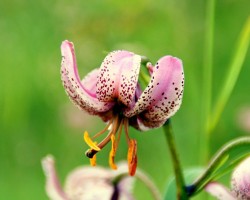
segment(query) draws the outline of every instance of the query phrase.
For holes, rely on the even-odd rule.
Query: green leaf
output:
[[[210,166],[210,170],[208,171],[207,171],[206,175],[207,179],[204,179],[204,181],[197,185],[195,190],[196,190],[195,194],[199,193],[207,183],[211,180],[213,180],[212,176],[213,177],[214,177],[216,172],[226,163],[229,157],[230,156],[226,155],[222,157],[218,159],[218,160],[215,164]]]
[[[150,61],[145,59],[143,60],[142,61],[142,62],[139,74],[139,78],[138,80],[140,84],[141,89],[143,90],[147,87],[149,83],[151,78],[149,72],[149,70],[147,68],[147,62],[148,62]]]
[[[229,99],[232,92],[237,81],[245,59],[249,45],[250,41],[250,17],[249,17],[246,22],[240,34],[234,55],[232,56],[233,58],[229,67],[229,70],[219,96],[215,105],[215,108],[213,113],[211,113],[210,120],[209,132],[210,132],[214,129],[218,122],[220,118],[225,106]]]
[[[214,181],[237,166],[240,162],[248,156],[250,155],[250,137],[242,137],[244,138],[239,138],[232,141],[223,146],[214,157],[209,164],[207,168],[199,178],[195,181],[188,187],[192,187],[193,189],[191,196],[193,196],[200,192],[208,182]]]
[[[250,155],[250,154],[245,154],[247,155],[240,156],[234,160],[226,167],[223,168],[225,169],[220,169],[220,172],[216,174],[210,179],[215,180],[216,180],[223,176],[224,175],[231,171],[247,157]]]
[[[198,176],[205,170],[205,168],[199,167],[192,167],[194,168],[186,169],[184,171],[184,177],[185,181],[187,184],[191,184],[195,179]],[[164,200],[175,200],[176,198],[176,187],[175,178],[173,177],[172,176],[168,183],[166,187],[165,193],[164,196]]]

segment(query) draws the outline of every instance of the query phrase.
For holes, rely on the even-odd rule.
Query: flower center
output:
[[[84,132],[84,139],[90,148],[85,152],[86,156],[90,158],[90,162],[92,166],[96,166],[96,154],[103,148],[111,141],[111,150],[109,154],[109,164],[112,169],[117,169],[117,167],[115,163],[115,157],[118,146],[120,139],[123,127],[124,127],[124,131],[125,133],[128,146],[128,152],[127,157],[129,174],[132,176],[135,174],[137,163],[137,143],[135,139],[131,139],[129,136],[128,127],[129,125],[128,118],[125,117],[118,114],[116,114],[108,123],[103,130],[99,132],[91,138],[90,137],[87,131]],[[98,143],[93,141],[93,139],[97,138],[101,135],[105,133],[107,131],[109,131],[107,135],[102,141]]]

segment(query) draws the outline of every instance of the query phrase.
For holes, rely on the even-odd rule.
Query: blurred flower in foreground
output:
[[[131,139],[128,132],[128,126],[130,125],[140,130],[146,130],[162,126],[179,108],[182,101],[184,82],[184,77],[182,63],[180,59],[170,56],[165,56],[159,59],[155,66],[148,62],[144,62],[142,57],[131,52],[125,51],[114,51],[108,54],[99,68],[92,71],[82,80],[79,77],[73,43],[64,40],[61,47],[62,55],[61,77],[66,91],[72,101],[81,109],[86,111],[91,114],[100,116],[107,124],[104,129],[91,138],[87,132],[84,133],[84,139],[91,148],[85,153],[91,160],[92,165],[95,165],[96,153],[100,151],[108,142],[112,142],[109,160],[111,168],[117,169],[114,160],[123,126],[128,144],[128,154],[127,156],[130,175],[134,175],[136,170],[137,162],[137,143],[135,139]],[[98,144],[93,141],[91,141],[107,131],[109,131],[108,135]],[[141,65],[147,66],[147,74],[141,70]],[[144,79],[145,86],[145,90],[139,82]]]
[[[95,200],[99,199],[106,200],[132,200],[134,199],[131,193],[134,181],[132,177],[127,176],[123,176],[119,179],[118,177],[123,174],[127,171],[125,165],[121,163],[119,171],[114,171],[108,170],[104,168],[98,167],[79,167],[74,170],[67,176],[64,191],[61,187],[59,182],[54,164],[54,158],[50,155],[49,155],[42,159],[42,165],[44,172],[46,176],[46,190],[47,194],[51,200]]]
[[[216,182],[209,183],[205,188],[207,192],[221,200],[249,200],[250,198],[250,157],[248,157],[248,158],[242,161],[237,167],[234,171],[231,179],[232,191],[229,191],[227,188],[220,184]]]

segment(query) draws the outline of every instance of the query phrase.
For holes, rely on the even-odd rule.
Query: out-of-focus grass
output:
[[[89,164],[83,154],[87,147],[82,140],[82,131],[87,130],[91,133],[96,132],[102,128],[103,124],[97,117],[91,117],[78,111],[70,102],[66,96],[60,80],[60,45],[63,40],[68,39],[74,42],[76,50],[80,72],[83,76],[92,69],[99,66],[105,55],[103,52],[119,49],[126,49],[147,56],[154,62],[163,55],[169,54],[179,57],[183,60],[185,69],[185,88],[183,104],[180,110],[172,120],[175,132],[181,160],[184,167],[189,167],[198,164],[198,150],[197,137],[199,129],[200,119],[202,71],[205,5],[204,1],[159,0],[158,2],[151,0],[130,0],[125,2],[112,0],[96,1],[25,1],[15,0],[0,2],[0,39],[1,43],[0,54],[1,67],[0,90],[0,155],[2,159],[0,167],[0,196],[4,199],[46,199],[44,188],[44,179],[39,160],[49,152],[56,157],[58,171],[62,181],[70,170],[79,165]],[[229,64],[237,37],[249,13],[250,2],[246,0],[225,0],[217,2],[216,6],[214,68],[213,80],[214,98],[220,89]],[[130,128],[131,135],[138,139],[139,153],[139,167],[148,172],[162,192],[166,184],[166,179],[171,176],[172,168],[164,137],[161,129],[141,133]],[[235,115],[238,109],[243,105],[250,105],[249,84],[250,60],[249,53],[232,96],[212,137],[211,149],[213,152],[222,144],[229,139],[246,134],[236,126]],[[143,186],[139,184],[135,190],[138,199],[152,199],[143,192]],[[125,142],[120,143],[117,160],[125,158],[127,149]],[[107,166],[108,149],[98,155],[99,164]]]

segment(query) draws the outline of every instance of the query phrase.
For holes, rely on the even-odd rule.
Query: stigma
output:
[[[118,114],[117,114],[113,116],[113,117],[107,124],[104,129],[99,132],[96,134],[91,138],[86,130],[84,133],[84,140],[86,144],[91,148],[86,151],[85,155],[89,158],[90,158],[90,164],[93,166],[97,165],[96,164],[96,154],[100,151],[110,142],[111,142],[111,149],[109,155],[109,164],[112,169],[116,170],[117,168],[116,164],[115,163],[115,157],[123,130],[125,134],[128,147],[127,159],[128,163],[128,171],[129,175],[133,176],[135,174],[137,165],[137,142],[135,139],[131,139],[129,135],[128,128],[129,130],[129,123],[128,118],[125,117]],[[106,136],[102,141],[98,143],[94,141],[94,140],[106,132],[109,132]]]

